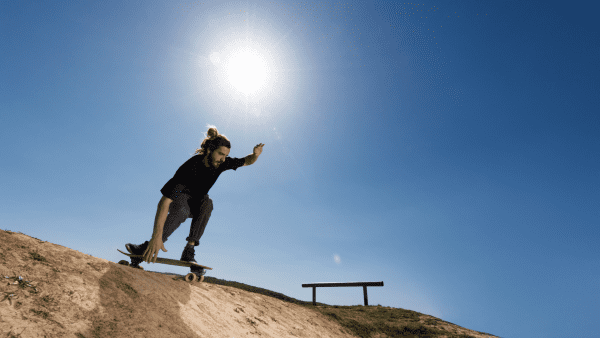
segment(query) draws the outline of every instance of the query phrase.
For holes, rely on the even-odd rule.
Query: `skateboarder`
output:
[[[199,241],[204,231],[213,209],[213,201],[208,197],[208,192],[222,172],[230,169],[237,170],[237,168],[255,163],[262,151],[264,144],[259,144],[253,148],[253,154],[240,158],[228,158],[231,146],[230,142],[224,135],[220,135],[215,127],[211,127],[207,132],[208,136],[203,141],[200,148],[196,150],[195,154],[180,167],[172,178],[161,189],[162,197],[159,201],[151,240],[139,245],[128,243],[125,248],[132,254],[143,255],[143,258],[132,258],[131,265],[137,268],[142,261],[155,263],[160,249],[167,253],[164,243],[173,232],[188,218],[192,218],[192,222],[189,235],[186,239],[187,243],[181,256],[181,261],[196,262],[194,247],[199,245]]]

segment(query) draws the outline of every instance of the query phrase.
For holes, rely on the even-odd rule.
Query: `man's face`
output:
[[[224,162],[226,157],[229,155],[230,150],[231,149],[224,146],[221,146],[209,155],[210,161],[209,165],[213,168],[217,168]]]

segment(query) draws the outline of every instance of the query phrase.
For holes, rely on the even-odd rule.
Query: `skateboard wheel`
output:
[[[129,264],[129,262],[125,260],[121,260],[117,263],[121,265],[128,266]]]
[[[185,276],[185,280],[189,282],[195,282],[197,280],[197,276],[193,273],[189,273]]]

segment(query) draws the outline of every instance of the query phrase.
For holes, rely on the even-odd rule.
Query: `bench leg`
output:
[[[364,296],[364,305],[367,306],[368,306],[368,301],[367,290],[367,286],[363,286]]]
[[[313,305],[317,306],[316,305],[316,287],[311,288],[313,289]]]

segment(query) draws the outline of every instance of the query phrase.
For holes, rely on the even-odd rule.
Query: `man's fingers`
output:
[[[159,246],[155,245],[151,245],[146,249],[142,255],[143,262],[144,261],[150,263],[156,263],[157,258],[159,253],[161,249],[166,252],[167,252],[166,248],[165,248],[163,243]]]
[[[149,262],[149,260],[151,256],[151,252],[150,248],[148,248],[144,251],[143,256],[143,261],[148,262]]]
[[[144,255],[143,260],[146,262],[150,263],[153,255],[154,254],[150,251],[152,250],[148,250]]]

